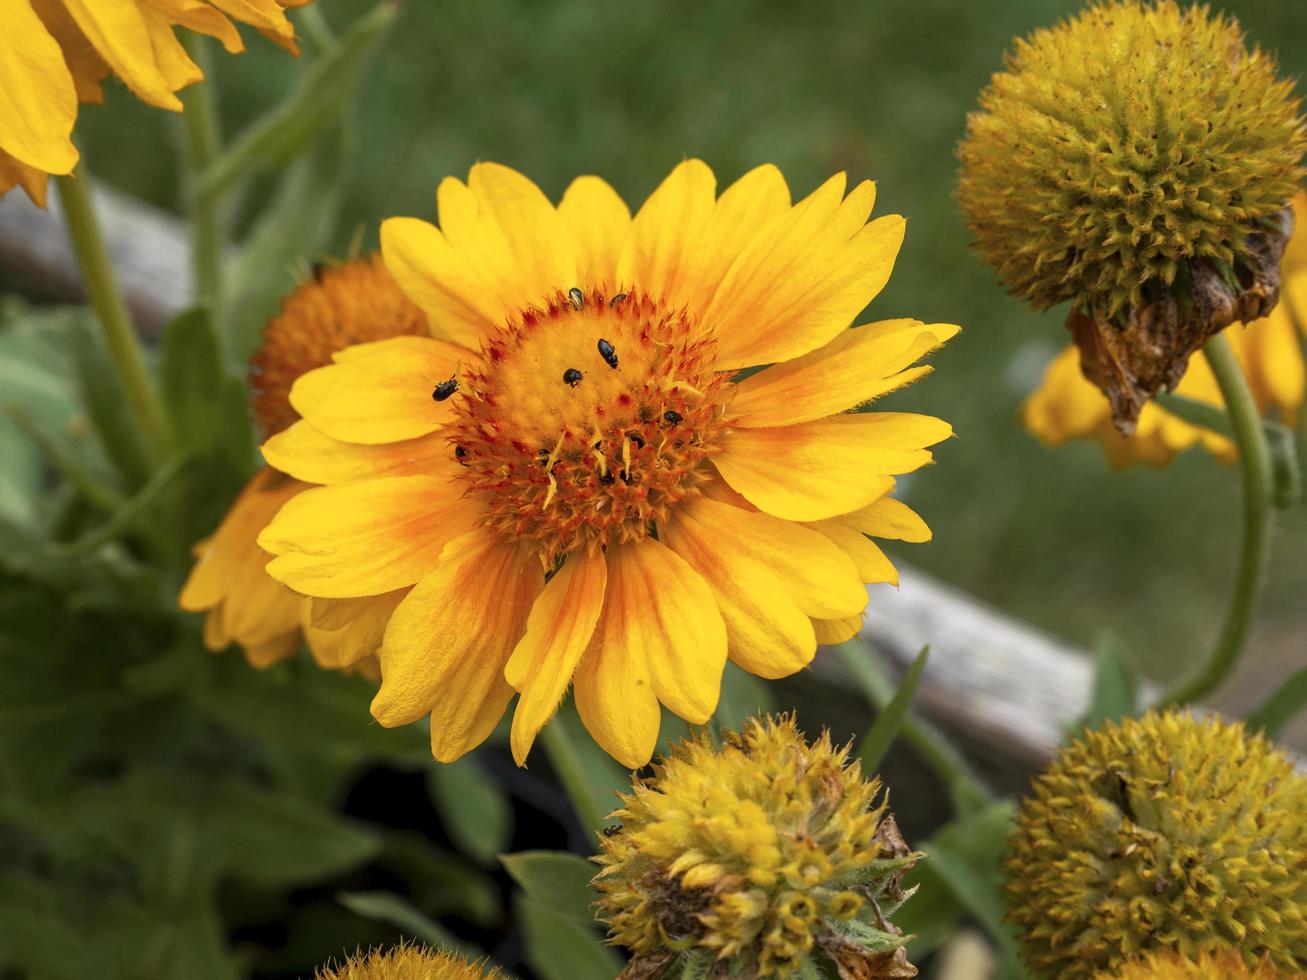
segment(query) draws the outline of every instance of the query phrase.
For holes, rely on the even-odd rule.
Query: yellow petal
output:
[[[659,299],[670,309],[684,304],[687,293],[702,287],[698,278],[702,242],[708,231],[714,204],[716,182],[711,170],[701,160],[691,159],[679,164],[646,201],[635,216],[618,263],[618,285],[637,288]]]
[[[553,714],[564,694],[580,659],[590,643],[603,607],[607,577],[607,564],[601,551],[591,555],[572,555],[553,577],[533,605],[528,619],[526,632],[513,651],[505,667],[505,680],[521,694],[512,722],[511,745],[516,764],[524,766],[535,737]]]
[[[349,347],[333,355],[335,363],[308,372],[297,379],[290,392],[291,405],[320,432],[338,440],[370,445],[408,440],[432,433],[452,417],[452,403],[433,401],[434,386],[456,374],[461,361],[471,360],[467,351],[455,345],[426,337],[402,336]]]
[[[817,645],[809,619],[795,602],[782,578],[759,556],[756,544],[738,536],[734,521],[713,521],[715,511],[732,509],[711,500],[701,499],[680,505],[673,520],[659,537],[709,583],[727,630],[729,657],[744,669],[767,678],[783,677],[799,671],[811,661]]]
[[[261,448],[269,465],[300,480],[316,484],[337,484],[394,475],[413,475],[439,473],[455,465],[448,436],[441,430],[417,438],[377,445],[363,445],[338,441],[322,433],[304,419],[268,439]]]
[[[319,665],[329,668],[344,668],[374,656],[380,648],[386,626],[395,609],[409,591],[401,589],[383,595],[350,600],[304,600],[302,608],[302,626],[310,651]],[[334,602],[338,607],[350,604],[349,616],[332,629],[314,623],[314,608],[322,601]]]
[[[466,294],[462,298],[487,314],[488,322],[499,325],[525,307],[539,304],[578,284],[572,236],[553,206],[532,181],[507,167],[486,162],[472,167],[467,184],[448,177],[438,186],[437,197],[441,231],[460,263],[451,264],[448,272],[428,266],[447,280],[445,286]]]
[[[139,98],[154,106],[180,112],[182,105],[158,67],[143,11],[135,2],[92,0],[62,0],[82,32],[113,71]]]
[[[761,510],[789,520],[820,520],[862,508],[884,492],[884,484],[874,477],[901,475],[931,462],[932,454],[924,448],[947,438],[952,431],[946,422],[924,415],[874,412],[848,415],[788,427],[734,430],[723,439],[723,451],[711,459],[726,482]]]
[[[729,548],[755,564],[772,570],[784,584],[787,593],[805,615],[816,618],[840,618],[859,614],[866,604],[866,593],[850,558],[823,536],[803,526],[707,497],[681,504],[666,529],[667,534],[677,534],[676,523],[684,518],[700,529],[699,537],[731,542]]]
[[[899,582],[897,570],[881,549],[857,529],[846,524],[840,519],[812,522],[808,526],[826,536],[853,560],[860,580],[865,584],[888,583],[897,586]]]
[[[378,595],[414,584],[435,567],[446,544],[469,529],[482,513],[479,502],[464,497],[454,482],[432,476],[398,476],[306,490],[289,502],[259,536],[260,547],[276,556],[266,567],[269,574],[305,595],[333,598]]]
[[[58,44],[73,80],[78,102],[99,104],[103,103],[104,97],[101,83],[111,70],[80,29],[60,0],[32,0],[32,6],[51,35]]]
[[[26,0],[8,0],[0,11],[0,150],[22,163],[47,173],[69,174],[79,158],[70,138],[77,111],[77,101],[73,81],[58,45]]]
[[[888,496],[883,496],[861,509],[839,517],[840,521],[866,534],[881,538],[911,542],[926,542],[931,540],[932,532],[919,515],[901,501]]]
[[[164,15],[149,7],[142,6],[141,11],[147,30],[156,65],[168,88],[174,92],[186,86],[202,80],[204,76],[202,71],[189,56],[184,48],[174,35],[172,25]]]
[[[380,653],[382,684],[372,704],[372,715],[386,728],[408,723],[431,712],[433,754],[441,761],[451,761],[486,738],[513,692],[503,677],[504,665],[524,632],[530,608],[544,584],[539,562],[526,550],[485,529],[475,529],[449,542],[437,567],[412,590],[391,616]]]
[[[906,226],[901,216],[886,216],[863,226],[873,195],[870,185],[861,185],[846,208],[836,204],[821,189],[787,213],[774,219],[737,258],[702,317],[717,330],[719,341],[718,363],[722,367],[743,367],[787,360],[818,348],[838,335],[879,292],[889,278]]]
[[[737,387],[730,406],[734,424],[753,427],[789,425],[827,417],[865,403],[917,379],[930,368],[908,368],[956,334],[960,328],[946,324],[925,324],[911,319],[879,322],[841,332],[836,338],[819,349],[800,358],[773,366],[744,380]]]
[[[239,21],[251,25],[260,31],[263,35],[292,53],[297,53],[297,46],[294,39],[294,28],[283,12],[282,5],[275,0],[210,0],[213,6]]]
[[[573,677],[573,690],[576,708],[584,724],[598,745],[627,769],[638,769],[649,762],[656,744],[661,718],[658,700],[641,650],[603,642],[611,609],[608,605],[596,629],[596,639],[584,655]]]
[[[573,236],[577,268],[578,285],[593,286],[602,283],[612,288],[617,288],[617,267],[620,249],[630,228],[631,220],[629,208],[608,183],[596,176],[580,176],[569,185],[558,207],[559,215]]]
[[[477,272],[463,255],[451,245],[443,233],[432,224],[415,218],[395,217],[382,222],[380,235],[383,257],[387,268],[405,294],[426,313],[432,334],[473,350],[478,349],[484,336],[502,322],[503,312]]]
[[[244,648],[247,661],[255,668],[264,669],[274,664],[293,657],[298,652],[301,641],[301,634],[298,629],[266,641],[248,644]]]
[[[605,647],[616,645],[633,651],[647,666],[655,694],[660,702],[691,724],[705,724],[717,706],[727,646],[724,624],[708,583],[681,558],[653,537],[608,550],[609,571],[606,613],[600,643]]]
[[[854,616],[843,619],[830,620],[814,619],[812,623],[817,642],[822,645],[832,645],[845,642],[858,635],[862,621],[860,616]]]
[[[244,51],[244,45],[239,32],[228,18],[204,0],[141,0],[143,6],[152,8],[167,16],[171,22],[219,40],[228,53],[235,54]]]
[[[46,207],[47,191],[47,174],[43,171],[30,167],[0,151],[0,198],[15,186],[21,186],[35,205],[41,208]]]

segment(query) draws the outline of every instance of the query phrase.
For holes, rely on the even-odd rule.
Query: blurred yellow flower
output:
[[[711,976],[770,977],[815,976],[818,956],[838,964],[840,977],[912,977],[917,971],[906,958],[907,938],[889,920],[913,890],[903,891],[900,880],[920,857],[905,844],[890,813],[879,778],[864,778],[857,760],[848,761],[848,748],[834,748],[827,733],[808,745],[793,717],[751,719],[740,733],[727,733],[720,751],[705,736],[678,745],[649,778],[637,778],[613,816],[620,824],[601,837],[598,916],[608,924],[611,941],[632,951],[632,962],[622,978],[685,976]]]
[[[1173,951],[1153,953],[1139,959],[1129,961],[1119,969],[1100,972],[1093,980],[1283,980],[1290,980],[1267,960],[1262,960],[1257,966],[1249,967],[1237,950],[1231,948],[1216,952],[1204,952],[1191,959]]]
[[[1113,424],[1108,398],[1081,373],[1079,349],[1071,344],[1050,364],[1041,385],[1022,406],[1022,422],[1043,442],[1053,448],[1080,437],[1099,441],[1113,466],[1124,467],[1136,463],[1163,467],[1186,448],[1199,444],[1225,462],[1232,461],[1238,453],[1230,439],[1177,417],[1156,401],[1143,406],[1134,436],[1122,435]],[[1281,301],[1269,315],[1246,326],[1235,324],[1225,331],[1264,417],[1277,419],[1293,427],[1299,421],[1307,384],[1303,345],[1307,340],[1307,217],[1307,193],[1300,193],[1294,203],[1298,232],[1291,240],[1283,261]],[[1191,359],[1188,368],[1175,393],[1216,407],[1225,404],[1204,355],[1200,352]]]
[[[183,609],[206,613],[204,637],[207,647],[218,652],[234,642],[242,645],[251,664],[260,668],[294,655],[305,637],[316,660],[322,667],[355,669],[376,678],[375,659],[386,622],[406,590],[359,600],[311,600],[292,591],[263,571],[270,556],[256,544],[257,534],[273,519],[282,505],[310,486],[265,466],[246,486],[213,536],[195,545],[196,564],[179,597]],[[255,413],[265,434],[273,435],[299,419],[289,401],[289,389],[300,374],[329,363],[334,352],[353,343],[427,332],[425,315],[403,295],[377,255],[334,266],[321,266],[315,278],[300,285],[284,300],[282,310],[266,324],[262,345],[251,360],[251,383]]]
[[[295,496],[260,537],[273,576],[306,595],[349,599],[413,588],[391,618],[381,651],[383,683],[371,709],[383,726],[404,725],[430,713],[433,755],[449,762],[484,740],[517,692],[511,747],[520,764],[571,683],[580,715],[598,743],[628,767],[647,763],[657,738],[661,703],[694,724],[714,712],[726,657],[764,678],[786,676],[809,664],[818,643],[852,636],[866,601],[864,583],[895,580],[894,568],[865,534],[924,541],[930,534],[917,515],[887,496],[895,476],[926,465],[950,426],[922,414],[846,412],[927,372],[913,365],[959,329],[898,319],[847,329],[888,280],[905,228],[901,216],[869,220],[875,187],[863,182],[845,198],[845,177],[835,176],[797,205],[777,168],[759,166],[719,196],[708,166],[692,159],[678,166],[633,218],[617,193],[597,177],[578,177],[556,208],[525,176],[487,163],[438,187],[441,228],[415,218],[393,218],[382,226],[383,255],[403,290],[427,312],[436,338],[408,337],[352,347],[295,383],[290,402],[305,418],[264,445],[268,462],[296,478],[329,485]],[[736,383],[741,368],[774,365]]]
[[[282,8],[304,6],[309,0],[6,0],[0,8],[0,195],[20,184],[36,204],[44,206],[47,174],[71,174],[79,155],[71,140],[79,102],[103,102],[102,80],[112,72],[145,103],[179,112],[183,105],[174,93],[204,77],[173,33],[178,25],[219,39],[228,53],[243,51],[243,41],[229,17],[252,26],[288,50],[296,52],[294,30]]]
[[[365,955],[357,953],[340,966],[324,966],[315,973],[315,980],[507,980],[506,975],[496,967],[486,962],[472,962],[454,953],[410,944],[402,944],[389,950],[374,950]]]

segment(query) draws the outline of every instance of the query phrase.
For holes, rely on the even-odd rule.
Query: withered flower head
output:
[[[1181,7],[1172,0],[1123,0],[1095,5],[1059,25],[1018,41],[982,96],[960,149],[962,169],[957,195],[978,250],[1012,292],[1042,309],[1071,300],[1069,327],[1081,351],[1085,374],[1109,396],[1118,428],[1129,433],[1143,405],[1160,390],[1177,384],[1192,353],[1229,323],[1264,317],[1278,302],[1281,253],[1293,227],[1288,203],[1301,179],[1307,132],[1291,80],[1279,78],[1272,57],[1246,45],[1236,20],[1205,7]]]
[[[848,762],[848,748],[834,748],[827,733],[808,745],[791,716],[751,720],[740,733],[729,733],[720,751],[705,736],[679,745],[649,779],[638,779],[616,815],[622,826],[604,837],[596,885],[602,893],[599,914],[609,925],[611,940],[633,954],[623,978],[693,977],[793,977],[821,962],[845,980],[910,977],[918,972],[906,958],[906,938],[889,920],[914,889],[904,890],[900,881],[921,855],[912,852],[898,831],[877,778],[863,779],[858,761]]]

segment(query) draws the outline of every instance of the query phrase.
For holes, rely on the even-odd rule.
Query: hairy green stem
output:
[[[220,133],[208,47],[199,35],[188,35],[185,40],[188,52],[204,72],[205,80],[186,89],[182,96],[185,107],[181,120],[184,132],[182,160],[184,164],[187,204],[192,226],[192,258],[196,300],[217,316],[222,300],[223,222],[216,197],[199,193],[199,181],[219,151]]]
[[[559,718],[555,718],[542,729],[540,737],[549,756],[550,761],[587,832],[596,833],[605,825],[607,812],[588,777],[584,765],[570,736]]]
[[[1260,413],[1240,366],[1225,336],[1219,333],[1208,340],[1204,352],[1223,396],[1231,425],[1231,433],[1238,449],[1243,485],[1243,535],[1235,580],[1217,642],[1200,670],[1177,686],[1160,700],[1159,707],[1195,702],[1208,695],[1223,683],[1235,667],[1244,647],[1264,581],[1270,541],[1273,475],[1270,453]]]
[[[83,163],[78,166],[80,177],[56,176],[64,218],[89,297],[101,327],[109,354],[121,381],[129,408],[150,452],[152,464],[157,466],[166,454],[168,441],[167,429],[161,404],[147,368],[137,333],[114,276],[110,258],[93,205],[87,166]]]

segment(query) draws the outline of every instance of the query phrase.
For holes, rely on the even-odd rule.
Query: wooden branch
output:
[[[172,215],[100,185],[94,194],[96,208],[128,307],[143,334],[154,337],[169,319],[190,304],[194,292],[188,239],[184,223]],[[0,266],[11,271],[36,293],[67,300],[81,300],[85,296],[80,273],[60,215],[60,201],[52,184],[48,211],[35,207],[22,192],[15,189],[0,199]]]

